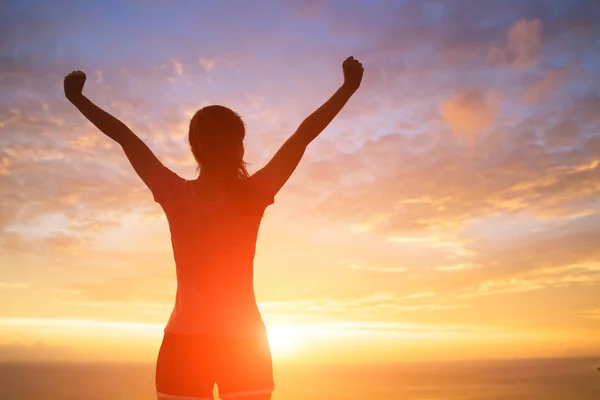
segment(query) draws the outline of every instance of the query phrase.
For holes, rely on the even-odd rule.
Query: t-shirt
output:
[[[149,186],[155,201],[161,205],[167,217],[176,267],[177,288],[175,305],[164,332],[194,334],[219,333],[246,334],[265,329],[256,303],[253,285],[253,263],[257,237],[264,210],[275,201],[260,179],[260,172],[239,183],[235,195],[218,201],[212,201],[200,196],[197,185],[193,180],[185,180],[164,166],[154,176]]]

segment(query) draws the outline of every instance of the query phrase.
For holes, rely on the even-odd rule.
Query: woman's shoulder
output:
[[[256,206],[263,209],[267,207],[274,202],[274,197],[269,190],[259,171],[247,178],[245,184],[245,188],[247,200],[251,202]]]

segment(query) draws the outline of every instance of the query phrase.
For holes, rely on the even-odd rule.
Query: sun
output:
[[[267,332],[269,343],[273,357],[285,357],[290,355],[297,347],[299,339],[299,332],[296,327],[289,325],[278,325],[267,327]]]

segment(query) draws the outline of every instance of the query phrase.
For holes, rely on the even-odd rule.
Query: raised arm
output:
[[[99,107],[82,94],[83,87],[85,83],[86,77],[84,73],[80,71],[75,71],[65,76],[64,83],[64,89],[67,99],[78,108],[80,112],[102,132],[121,146],[134,169],[147,186],[150,187],[152,178],[160,169],[164,167],[154,154],[144,142],[122,122]]]
[[[271,195],[275,195],[287,181],[298,165],[307,147],[330,123],[360,86],[364,70],[362,64],[353,57],[349,57],[342,63],[344,80],[342,85],[333,95],[330,99],[305,119],[266,165],[254,175]]]

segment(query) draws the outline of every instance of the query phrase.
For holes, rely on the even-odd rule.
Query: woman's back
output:
[[[177,274],[177,293],[175,307],[165,331],[181,333],[230,333],[242,331],[263,331],[263,323],[257,308],[253,287],[253,263],[259,227],[265,208],[273,202],[273,196],[263,194],[255,176],[237,182],[235,193],[209,200],[199,188],[198,181],[184,180],[166,168],[150,186],[156,200],[162,207],[168,219]]]

